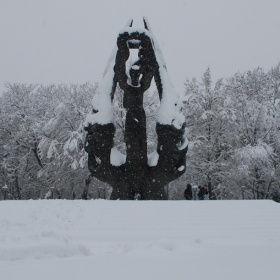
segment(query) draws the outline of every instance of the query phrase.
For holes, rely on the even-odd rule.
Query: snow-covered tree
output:
[[[228,180],[228,174],[229,158],[232,152],[232,145],[234,140],[234,136],[231,132],[235,124],[235,111],[232,106],[232,99],[224,94],[222,80],[218,80],[213,89],[210,72],[210,69],[207,69],[202,78],[200,83],[194,79],[191,81],[187,80],[185,84],[186,88],[186,93],[183,99],[185,106],[185,113],[187,121],[188,135],[190,142],[189,146],[190,150],[187,157],[187,180],[198,185],[203,185],[207,184],[209,189],[209,198],[214,199],[218,197],[222,198],[224,194],[223,190],[225,182]]]
[[[44,117],[40,109],[39,102],[36,103],[38,97],[34,91],[36,87],[35,85],[28,85],[30,86],[15,84],[13,85],[7,84],[7,90],[3,95],[1,102],[1,122],[2,142],[4,143],[3,150],[4,154],[2,160],[2,167],[5,171],[7,175],[6,179],[8,182],[10,198],[13,199],[20,199],[22,196],[28,198],[35,186],[41,184],[35,175],[38,170],[42,168],[42,163],[38,153],[38,145],[40,136],[40,127],[42,124]]]
[[[73,84],[69,87],[64,85],[43,87],[34,85],[8,84],[0,103],[1,117],[0,121],[1,137],[1,175],[2,185],[8,184],[10,199],[43,198],[50,188],[54,188],[58,197],[63,197],[62,190],[68,194],[64,197],[75,197],[74,188],[83,189],[87,178],[86,155],[83,149],[84,134],[82,124],[85,115],[90,109],[90,100],[94,94],[96,86],[88,84],[78,86]]]
[[[235,196],[246,198],[260,199],[271,198],[273,193],[279,189],[279,117],[279,99],[280,97],[279,92],[280,78],[279,65],[267,73],[260,68],[244,73],[239,73],[228,80],[226,91],[227,95],[230,95],[235,102],[234,106],[236,110],[236,118],[237,125],[235,129],[235,134],[237,135],[233,157],[232,172],[234,176],[233,180],[237,185],[242,187]]]
[[[89,101],[95,92],[95,87],[87,84],[81,86],[71,85],[70,87],[64,86],[59,86],[56,90],[57,98],[56,106],[53,111],[53,116],[47,121],[42,129],[42,134],[39,145],[40,157],[44,162],[44,167],[39,173],[40,178],[45,178],[49,187],[53,189],[55,197],[74,198],[78,195],[80,198],[85,187],[85,181],[88,177],[87,162],[87,155],[84,150],[84,144],[85,136],[82,124],[86,115],[90,108]]]

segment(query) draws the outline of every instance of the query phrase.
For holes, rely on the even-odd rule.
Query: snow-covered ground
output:
[[[0,280],[32,280],[95,279],[148,280],[183,279],[208,280],[255,279],[279,279],[280,249],[280,204],[270,201],[113,201],[95,200],[87,201],[43,200],[39,201],[0,201]]]

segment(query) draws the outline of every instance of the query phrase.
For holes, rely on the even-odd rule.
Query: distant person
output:
[[[186,200],[192,200],[193,196],[192,191],[192,186],[189,184],[187,184],[187,186],[184,192],[184,196]]]
[[[200,186],[198,187],[199,191],[197,195],[199,200],[204,200],[205,195],[209,194],[208,193],[208,189],[207,185],[203,186],[204,187]]]

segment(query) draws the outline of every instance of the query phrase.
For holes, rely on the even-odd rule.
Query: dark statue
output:
[[[113,140],[115,131],[115,127],[113,121],[103,122],[94,119],[102,108],[93,108],[92,115],[93,121],[89,121],[85,124],[85,128],[87,135],[85,149],[88,154],[88,167],[91,174],[99,180],[107,183],[113,188],[111,199],[116,199],[131,200],[135,199],[148,200],[163,200],[167,198],[164,188],[168,183],[178,178],[185,172],[187,147],[184,135],[185,131],[185,123],[183,122],[179,127],[174,125],[171,120],[168,124],[157,121],[156,128],[158,139],[157,152],[159,156],[158,161],[156,166],[148,166],[147,159],[146,116],[143,106],[143,95],[149,88],[151,84],[152,78],[154,78],[158,91],[161,102],[163,97],[165,88],[163,73],[166,69],[157,54],[159,50],[155,44],[154,40],[150,33],[151,31],[146,18],[144,22],[145,29],[132,29],[132,20],[125,30],[119,34],[117,41],[117,49],[113,58],[115,63],[112,69],[112,76],[110,82],[110,91],[102,94],[109,94],[111,103],[112,102],[117,84],[124,91],[123,105],[126,110],[125,134],[126,152],[126,162],[119,166],[113,166],[110,159],[111,155],[111,150],[114,145]],[[138,55],[139,59],[132,65],[129,72],[129,77],[126,73],[126,61],[128,60],[130,53],[129,49],[139,49]],[[105,83],[110,77],[105,79]],[[177,104],[174,105],[176,110]]]

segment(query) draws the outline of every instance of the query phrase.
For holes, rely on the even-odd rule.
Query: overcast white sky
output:
[[[114,45],[118,34],[129,18],[134,18],[134,27],[142,27],[142,17],[147,16],[164,54],[170,76],[176,89],[182,92],[186,78],[200,78],[207,67],[211,68],[213,79],[232,76],[235,72],[250,70],[258,66],[268,69],[280,62],[280,0],[237,0],[233,1],[219,0],[76,0],[0,0],[0,94],[4,89],[4,83],[41,83],[45,85],[56,83],[79,83],[100,81],[109,56]]]

